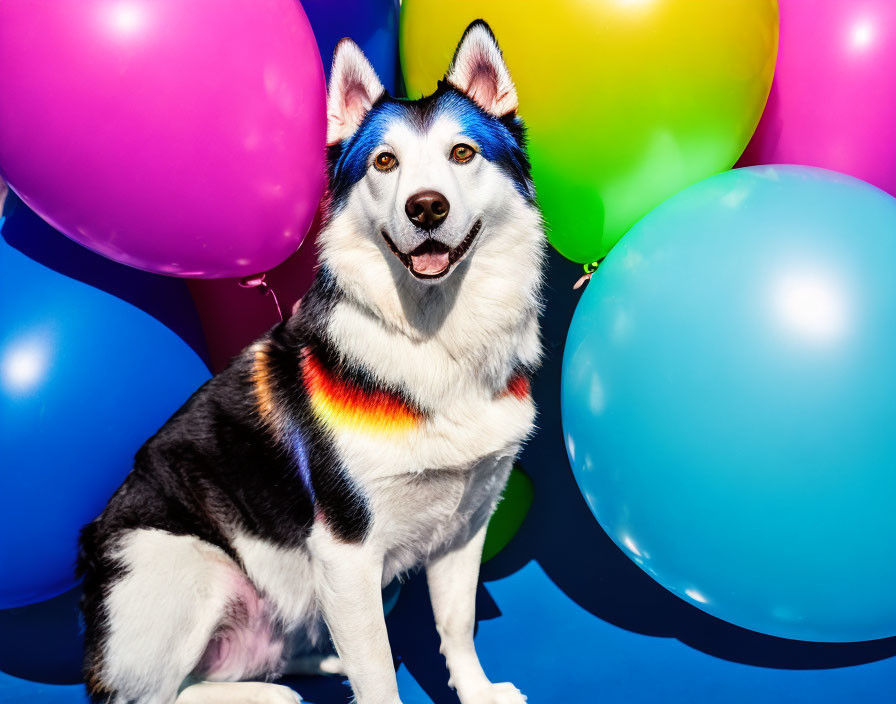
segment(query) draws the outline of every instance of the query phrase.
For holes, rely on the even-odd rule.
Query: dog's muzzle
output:
[[[409,253],[405,253],[399,250],[386,231],[382,230],[382,235],[390,249],[407,269],[418,279],[429,280],[440,278],[447,274],[453,265],[461,260],[469,250],[482,228],[482,220],[477,220],[473,225],[464,240],[454,248],[449,248],[446,244],[430,237]]]

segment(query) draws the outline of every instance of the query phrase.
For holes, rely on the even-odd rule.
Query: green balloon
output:
[[[488,527],[481,562],[485,562],[499,553],[517,533],[530,509],[534,498],[534,488],[531,480],[525,472],[517,465],[513,469],[509,477],[503,496],[491,518]]]
[[[757,126],[770,88],[777,50],[778,16],[776,0],[758,0],[621,2],[617,0],[451,0],[405,0],[402,6],[400,36],[402,67],[409,96],[430,93],[444,74],[466,25],[479,18],[489,23],[504,54],[519,97],[519,113],[528,127],[532,172],[552,244],[567,258],[585,263],[600,259],[636,221],[671,195],[701,179],[732,167]]]

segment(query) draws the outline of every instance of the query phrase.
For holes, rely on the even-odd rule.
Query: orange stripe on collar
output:
[[[512,395],[518,399],[523,400],[529,397],[531,392],[530,384],[529,380],[525,374],[521,372],[516,372],[511,377],[506,388],[500,396]]]

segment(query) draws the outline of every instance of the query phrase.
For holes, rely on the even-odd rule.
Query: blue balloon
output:
[[[860,641],[896,635],[896,199],[860,180],[825,170],[790,165],[733,170],[711,177],[674,196],[642,219],[601,264],[579,303],[568,336],[563,362],[562,415],[568,454],[584,496],[601,525],[624,552],[665,587],[701,609],[737,625],[776,636],[815,641]]]
[[[398,48],[398,32],[399,0],[302,0],[302,5],[314,32],[328,79],[335,47],[342,38],[349,37],[359,45],[374,68],[389,94],[397,95],[396,88],[400,90]]]
[[[78,279],[56,271],[63,261],[48,251],[49,266],[13,246],[16,240],[66,248],[71,245],[21,205],[0,222],[0,485],[0,608],[16,607],[54,597],[73,586],[77,536],[82,525],[97,515],[128,472],[136,451],[209,375],[203,360],[177,334],[139,307],[83,281],[102,271],[114,273],[112,288],[129,289],[117,273],[121,267],[75,245],[66,265],[78,269]],[[162,278],[135,271],[137,279],[169,294],[182,291],[184,304],[191,305],[180,280],[166,286]],[[180,324],[196,314],[192,309],[189,316],[168,312]],[[31,226],[33,242],[21,234]],[[149,301],[140,300],[141,308],[152,307]]]

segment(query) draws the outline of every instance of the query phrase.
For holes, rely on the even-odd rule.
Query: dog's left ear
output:
[[[490,27],[482,20],[476,20],[468,26],[459,44],[446,77],[448,82],[465,94],[487,112],[498,117],[514,112],[518,109],[517,93],[502,55]]]
[[[352,135],[374,103],[382,96],[385,90],[376,73],[358,45],[350,39],[344,38],[338,44],[335,50],[328,90],[327,113],[327,145],[335,144]]]

